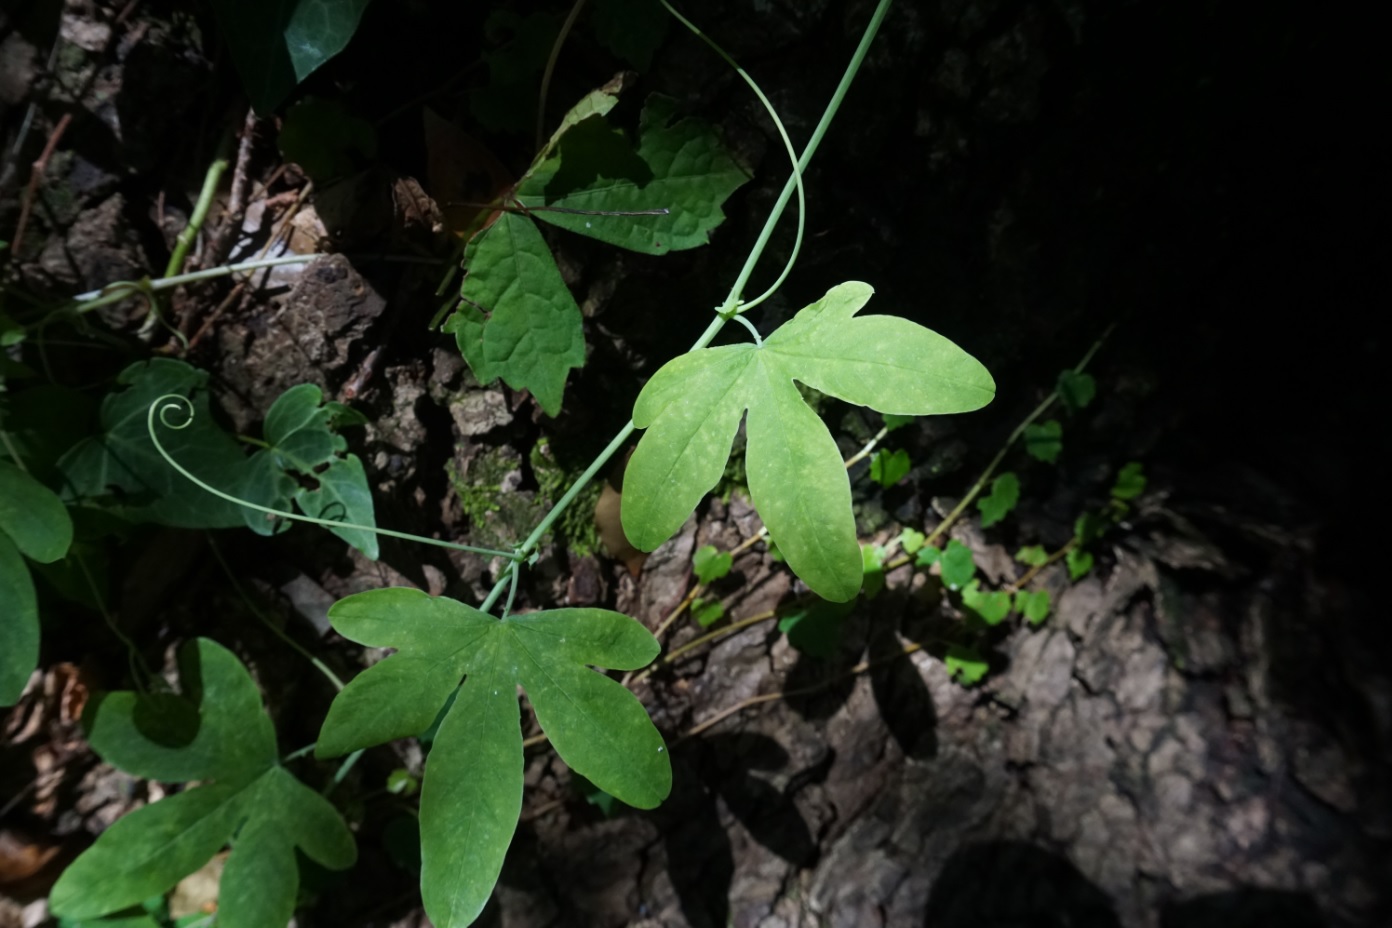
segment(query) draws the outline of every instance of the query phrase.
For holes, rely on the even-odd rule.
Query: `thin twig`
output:
[[[11,247],[13,254],[18,255],[25,235],[33,203],[49,160],[53,154],[59,141],[72,120],[71,113],[64,113],[50,134],[43,150],[32,166],[30,179],[22,202],[20,215]]]
[[[206,249],[202,263],[205,268],[222,264],[228,256],[236,236],[241,227],[248,201],[249,171],[258,119],[254,110],[249,108],[244,123],[238,148],[237,158],[233,171],[228,200],[221,225]]]
[[[1008,593],[1017,592],[1028,584],[1044,570],[1062,559],[1078,545],[1078,538],[1074,537],[1059,549],[1048,556],[1045,561],[1032,567],[1019,578],[1002,589]]]
[[[551,81],[561,50],[585,4],[585,0],[575,0],[575,1],[554,42],[544,69],[540,86],[536,124],[536,147],[539,152],[545,141],[545,109]]]

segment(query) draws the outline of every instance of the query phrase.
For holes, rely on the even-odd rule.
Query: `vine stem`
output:
[[[786,182],[726,299],[706,329],[689,350],[694,351],[706,348],[740,307],[740,297],[776,226],[794,193],[801,189],[801,176],[812,159],[840,107],[893,0],[879,0],[859,43],[790,177]],[[637,428],[630,419],[578,478],[516,551],[516,561],[508,569],[509,573],[517,568],[517,563],[531,558],[544,534],[589,482],[623,445]],[[499,578],[479,608],[486,613],[497,601],[510,584],[507,574]]]
[[[1021,577],[1004,587],[1004,591],[1010,593],[1018,592],[1048,567],[1067,556],[1069,552],[1076,548],[1078,544],[1078,538],[1075,536],[1059,549],[1048,556],[1044,562],[1030,568]]]
[[[993,476],[1009,451],[1034,421],[1051,407],[1060,398],[1056,387],[1045,398],[1011,433],[995,456],[959,503],[925,539],[924,545],[932,545],[943,536],[981,492]],[[1081,374],[1116,327],[1113,322],[1092,345],[1079,363],[1072,369],[1075,374]]]

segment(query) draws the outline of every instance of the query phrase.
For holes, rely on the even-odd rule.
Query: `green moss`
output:
[[[561,514],[555,526],[558,536],[569,550],[580,556],[593,555],[599,549],[599,538],[593,515],[603,486],[599,480],[592,480]],[[561,498],[582,472],[583,468],[567,468],[558,461],[547,439],[542,439],[531,449],[530,462],[539,487],[538,496],[549,508]]]

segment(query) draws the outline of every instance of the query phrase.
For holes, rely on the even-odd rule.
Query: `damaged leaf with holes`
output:
[[[850,484],[839,450],[826,425],[801,397],[799,383],[844,401],[899,415],[922,415],[969,411],[985,405],[994,395],[994,381],[978,361],[944,337],[907,320],[890,316],[856,316],[874,293],[867,283],[851,282],[833,288],[758,345],[746,343],[699,350],[678,357],[659,370],[641,392],[634,409],[634,424],[646,430],[625,471],[622,518],[625,533],[638,548],[651,551],[676,532],[720,479],[741,421],[747,416],[746,467],[751,498],[772,539],[794,572],[819,596],[843,603],[859,593],[864,573],[851,504]]]
[[[434,735],[421,790],[421,889],[426,911],[438,928],[461,928],[475,920],[492,893],[522,808],[523,752],[517,689],[520,684],[560,759],[606,792],[639,809],[654,808],[671,789],[671,769],[663,740],[634,694],[593,667],[627,671],[647,665],[660,651],[656,639],[636,620],[601,608],[559,609],[497,619],[456,601],[403,587],[362,592],[339,601],[328,612],[334,628],[348,639],[372,647],[393,647],[397,652],[356,677],[333,701],[317,742],[317,756],[329,757],[424,732],[454,696]]]

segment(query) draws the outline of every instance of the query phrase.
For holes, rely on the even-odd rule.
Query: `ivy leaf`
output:
[[[1108,520],[1101,515],[1091,512],[1085,512],[1075,520],[1075,537],[1080,545],[1085,545],[1100,538],[1107,530],[1110,524]]]
[[[707,585],[728,575],[733,563],[733,555],[729,552],[720,552],[712,545],[704,545],[696,551],[693,558],[693,569],[700,584]]]
[[[725,613],[723,605],[717,600],[708,600],[697,597],[690,606],[691,613],[696,622],[703,628],[708,627],[721,619]]]
[[[996,625],[1005,619],[1011,608],[1011,594],[1001,591],[982,591],[979,579],[972,579],[962,590],[962,603],[988,625]]]
[[[1066,554],[1065,561],[1071,580],[1076,582],[1088,573],[1094,565],[1094,556],[1089,552],[1074,547]]]
[[[1145,489],[1147,482],[1143,469],[1143,465],[1139,462],[1133,461],[1122,467],[1111,490],[1111,495],[1115,500],[1129,501],[1140,495]]]
[[[1041,424],[1031,424],[1027,426],[1024,434],[1027,452],[1034,458],[1047,463],[1055,463],[1062,449],[1062,425],[1056,420],[1049,420]]]
[[[884,414],[883,417],[886,432],[892,432],[913,422],[916,417],[907,415]]]
[[[186,427],[175,429],[161,426],[156,417],[161,443],[175,460],[206,483],[235,495],[245,478],[247,463],[239,444],[215,424],[209,405],[207,387],[208,374],[181,361],[159,358],[126,367],[116,380],[127,389],[106,395],[100,407],[100,433],[78,443],[59,459],[58,466],[66,478],[65,496],[80,501],[97,500],[129,519],[186,528],[223,528],[244,525],[243,507],[209,494],[169,466],[154,447],[146,427],[149,405],[166,393],[186,396],[192,405],[193,419]],[[178,422],[185,421],[180,413],[175,413]]]
[[[645,809],[655,807],[671,790],[671,769],[662,739],[633,693],[586,665],[623,670],[644,667],[659,653],[658,643],[642,625],[627,616],[601,609],[562,609],[496,619],[461,603],[403,587],[362,592],[339,601],[328,611],[335,630],[357,643],[399,650],[354,679],[331,705],[317,744],[318,756],[330,756],[425,731],[452,693],[458,692],[434,736],[421,791],[422,896],[431,921],[442,928],[470,925],[490,898],[521,809],[523,761],[517,686],[524,688],[539,721],[561,758],[574,770],[626,804]]]
[[[984,529],[999,522],[1017,505],[1020,494],[1020,484],[1016,475],[1010,471],[1001,474],[993,481],[991,492],[988,496],[977,501],[976,506],[982,512],[981,525]]]
[[[952,590],[964,589],[973,578],[976,567],[971,550],[960,541],[953,539],[948,544],[939,561],[943,581]]]
[[[1069,413],[1076,413],[1087,407],[1095,397],[1096,389],[1095,379],[1087,373],[1077,373],[1071,370],[1064,370],[1059,376],[1056,389],[1061,402]]]
[[[1031,567],[1041,566],[1048,561],[1048,554],[1042,546],[1034,545],[1020,548],[1015,555],[1016,561]]]
[[[844,401],[892,413],[921,415],[968,411],[985,405],[994,396],[994,382],[982,365],[947,339],[906,319],[884,316],[853,318],[873,294],[869,285],[853,282],[840,285],[803,310],[759,345],[741,344],[699,350],[678,357],[660,369],[642,390],[634,409],[634,424],[646,430],[628,465],[624,479],[622,521],[625,533],[636,548],[651,551],[676,532],[721,477],[742,417],[747,409],[746,469],[751,497],[771,536],[793,571],[824,599],[846,602],[859,592],[863,574],[846,470],[832,434],[802,398],[795,381]]]
[[[331,430],[334,422],[352,411],[336,403],[323,404],[322,390],[314,384],[299,384],[282,393],[268,411],[264,426],[265,438],[270,447],[254,454],[248,464],[249,472],[241,496],[251,502],[286,511],[293,501],[305,515],[363,525],[375,525],[373,502],[361,460],[348,452],[345,439]],[[327,527],[374,561],[379,556],[376,535],[357,528]],[[242,513],[247,525],[259,534],[271,534],[276,525],[262,513],[245,508]]]
[[[203,783],[123,817],[105,831],[60,877],[49,898],[54,913],[79,920],[117,911],[164,892],[204,864],[231,839],[234,845],[222,876],[218,924],[224,928],[271,928],[287,924],[293,913],[299,887],[294,848],[329,869],[346,869],[357,859],[353,837],[333,806],[278,764],[274,731],[253,681],[235,656],[209,639],[195,639],[182,647],[179,658],[186,697],[117,692],[90,703],[84,718],[92,746],[103,759],[134,775],[170,782],[197,780]]]
[[[949,677],[956,679],[965,686],[970,686],[980,682],[989,670],[989,664],[981,654],[974,648],[962,645],[950,645],[947,650],[944,661]]]
[[[887,449],[879,449],[872,458],[869,470],[871,480],[885,487],[890,487],[896,484],[906,476],[911,468],[910,458],[906,450],[900,449],[890,453]]]
[[[43,563],[55,562],[66,554],[72,542],[73,526],[67,511],[58,496],[23,470],[8,461],[0,459],[0,604],[0,666],[0,706],[8,706],[18,701],[39,659],[40,629],[36,594],[25,557]]]
[[[460,352],[479,381],[485,384],[501,378],[512,388],[530,390],[545,413],[552,416],[559,414],[567,373],[585,363],[581,312],[562,279],[549,250],[537,227],[527,216],[503,212],[493,225],[476,236],[466,248],[464,262],[468,269],[461,291],[463,301],[442,329],[455,335]]]
[[[656,94],[649,98],[641,114],[636,159],[616,158],[612,145],[585,144],[587,140],[604,137],[603,133],[571,131],[518,185],[517,197],[524,206],[549,206],[572,210],[633,211],[668,209],[667,215],[599,216],[540,210],[533,215],[553,225],[643,254],[663,254],[707,244],[710,231],[725,220],[721,206],[731,193],[749,179],[747,173],[734,162],[709,124],[694,117],[675,121],[676,102]]]
[[[926,537],[923,533],[911,528],[906,528],[901,533],[899,537],[900,544],[905,553],[909,555],[915,555],[924,545]]]
[[[1022,614],[1031,624],[1036,626],[1042,624],[1048,616],[1051,609],[1050,593],[1046,590],[1030,591],[1020,590],[1015,593],[1014,608]]]
[[[927,568],[938,562],[943,552],[934,545],[924,545],[918,552],[914,566]]]
[[[214,0],[213,7],[244,87],[257,113],[268,115],[278,106],[296,85],[324,63],[342,51],[355,32],[368,0],[246,0]]]
[[[842,634],[843,621],[854,608],[853,602],[839,603],[819,599],[803,605],[779,620],[778,630],[787,636],[789,643],[798,650],[813,657],[829,659],[835,656]]]

